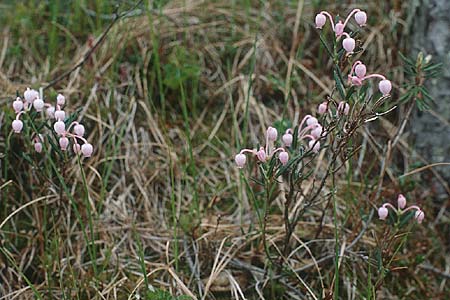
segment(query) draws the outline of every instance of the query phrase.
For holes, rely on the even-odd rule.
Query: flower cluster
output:
[[[272,158],[272,156],[279,152],[278,158],[282,165],[286,165],[289,160],[289,155],[285,148],[281,147],[276,148],[275,143],[278,137],[278,133],[276,129],[272,127],[269,127],[266,132],[266,145],[258,150],[256,149],[242,149],[235,157],[235,161],[238,168],[243,168],[246,162],[246,153],[250,153],[256,156],[259,161],[264,163]],[[312,152],[317,153],[320,149],[320,144],[319,140],[324,134],[323,128],[315,117],[307,115],[302,120],[298,129],[298,141],[309,139],[308,147]],[[293,134],[293,129],[289,127],[283,135],[281,139],[285,147],[291,147],[294,139]]]
[[[12,128],[15,133],[20,133],[23,128],[23,122],[20,118],[22,114],[29,113],[33,107],[40,114],[45,108],[45,115],[50,120],[57,120],[53,125],[53,129],[59,138],[59,145],[62,151],[66,151],[68,148],[70,143],[69,139],[72,139],[74,153],[80,153],[89,158],[93,152],[93,146],[83,137],[85,133],[85,129],[83,125],[77,122],[73,122],[66,128],[65,120],[66,118],[66,114],[62,107],[65,105],[65,98],[62,94],[58,94],[56,98],[56,104],[54,105],[44,102],[38,91],[27,88],[23,98],[17,97],[13,104],[16,116],[12,123]],[[43,135],[41,134],[33,134],[32,139],[36,152],[40,153],[42,151]],[[79,143],[80,141],[84,143],[81,146]]]
[[[388,96],[392,88],[392,85],[390,81],[386,79],[386,77],[380,74],[372,74],[366,75],[367,69],[365,65],[361,61],[357,60],[353,65],[350,73],[348,76],[349,83],[356,86],[361,86],[364,80],[374,78],[378,78],[382,80],[379,83],[379,89],[383,96]]]
[[[354,39],[347,33],[344,30],[353,15],[357,24],[361,27],[365,26],[367,21],[367,16],[365,12],[359,9],[353,9],[347,17],[343,23],[340,19],[335,25],[334,20],[331,14],[326,11],[322,11],[316,15],[315,20],[316,28],[321,29],[325,24],[328,16],[333,30],[338,40],[341,36],[345,36],[341,44],[348,54],[352,54],[356,44]]]
[[[384,220],[387,218],[389,212],[388,207],[392,208],[393,211],[398,215],[404,214],[406,212],[411,210],[415,210],[415,218],[419,224],[422,223],[423,220],[425,216],[424,212],[418,206],[414,205],[412,205],[406,208],[406,198],[401,194],[400,194],[397,199],[397,207],[399,208],[396,208],[392,205],[389,203],[385,203],[380,207],[378,209],[378,213],[379,219]]]

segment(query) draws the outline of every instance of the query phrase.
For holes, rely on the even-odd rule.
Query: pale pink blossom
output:
[[[390,81],[386,79],[380,81],[379,85],[379,89],[381,93],[385,96],[389,95],[390,92],[392,88],[392,85]]]
[[[289,156],[287,152],[286,151],[282,151],[279,155],[279,159],[282,165],[286,165],[289,159]]]
[[[243,168],[246,162],[246,156],[247,155],[240,153],[235,156],[235,162],[238,168]]]
[[[86,143],[81,146],[81,152],[83,153],[84,157],[90,157],[92,155],[93,151],[93,146],[91,144],[87,143]]]
[[[59,140],[59,144],[62,151],[63,151],[67,150],[68,144],[69,146],[69,142],[68,138],[63,136]]]
[[[325,25],[326,21],[326,16],[324,14],[320,13],[316,15],[315,20],[316,28],[321,29]]]
[[[21,120],[15,119],[17,120],[13,120],[12,125],[13,131],[16,133],[20,133],[23,127],[23,122]]]
[[[318,107],[318,113],[321,114],[321,115],[326,113],[328,109],[328,103],[326,102],[321,103]]]
[[[363,11],[358,11],[355,15],[355,19],[356,21],[361,27],[366,25],[367,20],[367,16],[365,12]]]
[[[17,97],[15,101],[13,103],[13,107],[16,113],[20,112],[23,108],[24,107],[23,102],[20,98],[21,97]]]
[[[404,209],[406,206],[406,198],[401,194],[399,194],[397,200],[398,207],[401,209]]]
[[[65,123],[62,121],[57,121],[56,123],[55,121],[54,128],[55,132],[60,135],[64,133],[65,131]]]

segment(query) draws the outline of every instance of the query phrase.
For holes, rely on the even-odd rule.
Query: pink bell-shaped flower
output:
[[[39,97],[39,93],[35,90],[27,88],[27,89],[24,93],[24,97],[26,102],[31,103],[37,98]]]
[[[65,98],[62,94],[58,94],[57,97],[57,105],[62,106],[65,104]]]
[[[347,102],[341,101],[338,106],[338,114],[348,115],[349,114],[350,106]]]
[[[318,123],[318,122],[317,118],[313,117],[309,117],[308,119],[307,117],[306,123],[308,126],[313,125]]]
[[[235,162],[238,168],[243,168],[246,162],[246,156],[247,155],[240,153],[235,156]]]
[[[362,64],[358,64],[355,68],[355,73],[358,78],[362,79],[366,75],[367,69],[366,71],[366,67],[365,65],[361,63]]]
[[[282,151],[279,155],[279,159],[282,165],[286,165],[289,159],[289,155],[286,151]]]
[[[386,207],[382,206],[383,207],[378,208],[378,215],[380,220],[385,220],[387,218],[388,214],[388,209]]]
[[[83,136],[85,132],[85,129],[83,125],[82,124],[78,124],[74,126],[74,133],[79,136]]]
[[[390,92],[392,88],[392,85],[390,81],[386,79],[380,81],[379,85],[379,89],[381,93],[385,96],[389,95]]]
[[[61,137],[59,140],[59,144],[62,151],[66,151],[69,144],[69,141],[67,137]]]
[[[320,148],[320,142],[319,142],[315,140],[310,140],[308,146],[309,144],[309,149],[313,151],[315,153],[319,152]]]
[[[323,128],[322,127],[320,124],[317,124],[314,129],[311,130],[311,135],[316,139],[320,138],[322,133]]]
[[[266,132],[268,140],[272,142],[276,141],[278,134],[277,130],[273,127],[268,127],[267,132]]]
[[[326,22],[326,16],[324,14],[320,13],[316,15],[315,20],[315,24],[317,29],[322,29],[323,25],[324,26]]]
[[[342,35],[344,31],[344,27],[345,27],[343,23],[340,21],[336,24],[335,25],[334,30],[337,37],[341,36]]]
[[[54,128],[55,132],[60,135],[64,133],[65,131],[65,123],[62,121],[57,121],[56,123],[55,121]]]
[[[20,133],[23,127],[23,122],[21,120],[15,119],[17,120],[13,120],[12,125],[13,131],[16,133]]]
[[[81,152],[83,153],[84,157],[90,157],[92,155],[93,151],[93,146],[91,144],[87,143],[86,143],[81,146]]]
[[[262,162],[266,162],[267,156],[265,151],[264,148],[261,147],[259,151],[257,151],[256,155],[258,159]]]
[[[343,47],[347,53],[353,53],[353,51],[355,48],[355,40],[353,38],[349,37],[348,37],[344,39],[342,44],[343,46]]]
[[[322,115],[326,113],[328,109],[328,103],[326,102],[321,103],[318,107],[318,114]]]
[[[286,147],[290,147],[293,141],[293,135],[289,133],[286,133],[282,136],[282,140],[284,144]]]
[[[57,110],[57,112],[56,110],[54,114],[55,118],[56,119],[62,121],[65,119],[65,111],[63,110]]]
[[[355,19],[358,25],[362,26],[361,27],[366,25],[367,20],[367,16],[365,12],[364,11],[360,11],[355,14]]]
[[[23,108],[24,106],[22,100],[21,101],[20,97],[17,97],[15,101],[13,103],[13,107],[16,113],[20,112]]]
[[[42,151],[42,149],[43,147],[41,142],[35,142],[34,144],[34,148],[37,153],[41,153]]]
[[[406,198],[401,194],[399,194],[397,200],[398,208],[402,209],[405,208],[406,204]]]
[[[415,218],[420,225],[423,221],[425,216],[423,211],[421,210],[416,210],[415,214]]]
[[[33,107],[37,110],[35,111],[41,112],[43,110],[44,106],[45,105],[43,100],[39,98],[36,98],[33,102]]]
[[[51,106],[46,109],[46,114],[48,118],[54,118],[55,114],[55,107],[53,106]]]

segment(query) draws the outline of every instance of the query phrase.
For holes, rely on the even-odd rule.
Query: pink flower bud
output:
[[[358,64],[355,68],[355,73],[357,77],[362,79],[366,74],[366,66],[363,64]]]
[[[73,150],[75,154],[76,154],[80,153],[81,149],[81,147],[78,143],[74,143],[76,144],[73,144]]]
[[[361,86],[362,84],[362,80],[356,76],[349,76],[350,79],[352,84],[356,86]]]
[[[353,38],[349,37],[348,37],[344,39],[342,44],[344,49],[345,49],[347,53],[353,53],[353,51],[355,48],[355,40]]]
[[[57,121],[54,125],[54,129],[56,133],[61,135],[62,134],[65,132],[65,123],[62,121]]]
[[[33,107],[37,110],[35,111],[41,112],[43,110],[44,106],[44,101],[42,99],[36,98],[33,102]]]
[[[81,152],[83,153],[84,157],[90,157],[92,154],[93,150],[93,146],[91,144],[87,143],[86,143],[81,146]]]
[[[388,214],[388,209],[385,207],[383,206],[378,209],[378,215],[380,220],[385,220],[387,218]]]
[[[262,162],[265,162],[267,158],[266,152],[265,152],[264,148],[261,147],[259,151],[257,151],[256,155],[258,159]]]
[[[235,162],[238,168],[243,168],[246,162],[246,155],[245,155],[241,153],[235,156]]]
[[[13,107],[16,113],[20,112],[23,108],[24,106],[22,101],[18,96],[17,98],[13,103]]]
[[[405,208],[406,204],[406,198],[401,194],[398,195],[397,203],[399,208],[401,209]]]
[[[318,139],[317,138],[321,137],[323,127],[319,124],[317,124],[315,128],[312,131],[311,129],[311,134],[314,138]]]
[[[65,119],[65,111],[61,110],[56,110],[58,111],[55,111],[54,115],[57,120],[61,120],[61,121]]]
[[[39,97],[39,93],[35,90],[27,88],[28,89],[24,92],[24,96],[25,100],[29,103],[32,103],[35,99]]]
[[[355,14],[355,19],[358,24],[358,25],[363,26],[365,26],[366,25],[367,17],[366,13],[364,11],[360,11]]]
[[[68,144],[69,146],[69,142],[68,138],[64,137],[61,137],[59,140],[59,144],[61,148],[62,152],[63,151],[67,150]]]
[[[307,117],[306,123],[308,126],[313,125],[318,123],[318,120],[314,117],[309,117],[308,119]]]
[[[59,106],[63,106],[65,103],[65,98],[62,94],[58,94],[57,97],[57,103]]]
[[[289,155],[286,151],[282,151],[279,155],[279,159],[282,165],[286,165],[289,159]]]
[[[349,113],[350,108],[349,104],[343,101],[341,101],[338,106],[338,114],[348,115]]]
[[[41,142],[38,142],[34,143],[34,148],[37,153],[41,153],[42,151],[42,144]]]
[[[55,113],[55,109],[52,105],[50,108],[49,106],[46,110],[46,114],[48,118],[54,118]]]
[[[424,219],[425,216],[423,211],[421,210],[416,210],[415,214],[415,218],[420,225]]]
[[[268,127],[266,134],[268,138],[268,140],[272,142],[276,141],[278,134],[277,130],[276,129],[272,127]]]
[[[286,147],[290,147],[293,141],[293,135],[289,133],[285,133],[282,137],[282,140]]]
[[[85,129],[83,125],[82,124],[78,124],[74,126],[74,133],[79,136],[83,136],[85,132]]]
[[[337,37],[341,36],[343,34],[344,30],[344,25],[340,20],[335,26],[334,30]]]
[[[309,144],[309,149],[313,151],[315,153],[319,152],[320,148],[320,142],[319,142],[315,140],[310,140],[308,146]]]
[[[326,102],[321,103],[318,107],[318,113],[321,114],[321,115],[326,113],[328,109],[328,103]]]
[[[318,29],[322,29],[323,25],[324,26],[326,22],[326,16],[324,14],[320,13],[316,15],[315,20],[316,28]]]
[[[23,127],[23,122],[21,120],[17,120],[17,119],[12,122],[12,127],[15,133],[20,133]]]
[[[392,88],[391,82],[389,80],[385,79],[385,80],[380,81],[379,85],[379,89],[381,93],[385,96],[389,95],[390,92]]]

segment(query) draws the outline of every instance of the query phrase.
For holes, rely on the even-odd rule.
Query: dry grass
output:
[[[284,104],[288,100],[284,119],[294,123],[326,97],[333,85],[328,60],[311,23],[318,9],[346,12],[353,6],[348,4],[315,6],[309,1],[290,2],[270,1],[261,4],[236,1],[192,1],[171,1],[148,14],[139,10],[117,23],[86,64],[56,86],[55,90],[66,95],[70,112],[80,108],[78,118],[85,123],[95,148],[94,157],[83,161],[88,193],[86,203],[80,168],[74,158],[58,165],[81,213],[83,224],[76,218],[74,208],[50,169],[45,167],[46,159],[32,153],[30,146],[18,137],[8,135],[12,110],[4,108],[0,115],[1,132],[0,145],[2,173],[0,211],[0,299],[30,299],[35,297],[34,288],[46,299],[137,299],[145,296],[147,280],[151,288],[167,290],[173,295],[186,295],[199,299],[326,299],[336,283],[341,287],[338,299],[362,299],[367,297],[367,283],[376,265],[373,250],[387,232],[386,226],[375,220],[366,228],[364,221],[383,200],[374,196],[383,159],[383,146],[404,114],[402,110],[361,132],[362,149],[354,160],[348,163],[338,179],[336,193],[340,240],[339,283],[334,282],[335,230],[332,210],[326,197],[307,211],[294,234],[291,253],[285,258],[286,272],[281,276],[271,274],[253,207],[232,158],[242,143],[256,145],[265,128],[282,117]],[[378,287],[378,299],[445,299],[450,291],[446,282],[449,277],[448,203],[435,201],[433,188],[424,183],[437,176],[428,169],[399,178],[416,167],[410,157],[414,150],[405,132],[387,165],[380,196],[392,200],[398,192],[407,193],[410,200],[425,207],[428,222],[423,226],[416,226],[383,284]],[[92,36],[99,37],[108,20],[94,32],[75,32],[63,22],[56,30],[62,46],[51,59],[43,48],[36,47],[52,23],[44,17],[32,36],[16,24],[2,24],[0,66],[1,107],[6,107],[17,90],[22,91],[27,85],[42,86],[77,63],[89,49]],[[407,51],[408,17],[407,5],[395,0],[380,4],[363,4],[370,15],[370,22],[361,41],[366,50],[360,54],[370,68],[390,75],[398,89],[403,81],[401,62],[396,52]],[[284,196],[281,192],[271,206],[266,238],[273,253],[277,253],[284,234],[282,211]],[[88,241],[82,235],[83,226],[95,239],[95,260],[90,259]],[[322,154],[315,167],[314,178],[321,176],[328,159]],[[188,119],[183,118],[183,92],[188,109]],[[29,153],[36,165],[28,163],[21,153]],[[157,62],[161,64],[162,82],[158,82]],[[247,122],[245,114],[247,98],[251,107]],[[48,17],[48,7],[39,7],[41,15]],[[87,225],[90,215],[93,219],[93,233]],[[311,189],[312,178],[303,189]]]

